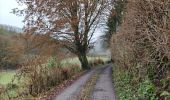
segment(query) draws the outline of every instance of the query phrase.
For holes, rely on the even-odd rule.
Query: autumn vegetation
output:
[[[45,34],[30,34],[18,33],[17,29],[13,31],[14,30],[7,30],[10,29],[15,29],[15,27],[11,28],[8,28],[12,26],[5,26],[7,27],[2,27],[0,36],[1,40],[0,43],[2,44],[0,50],[1,59],[0,63],[1,63],[0,83],[0,98],[4,100],[18,100],[29,99],[37,99],[41,98],[56,87],[58,86],[62,86],[62,85],[66,80],[75,79],[71,77],[77,77],[77,75],[81,75],[85,70],[82,69],[81,64],[77,58],[76,59],[76,55],[67,50],[67,48],[64,48],[61,42]],[[105,63],[102,57],[88,57],[90,68],[91,68],[99,64],[103,64]],[[6,81],[7,82],[3,82],[1,81]]]
[[[103,60],[99,58],[95,58],[94,60],[88,60],[87,54],[90,49],[94,47],[94,43],[91,41],[95,32],[95,31],[101,24],[105,23],[104,21],[107,17],[109,11],[112,6],[113,2],[109,0],[68,0],[49,0],[16,0],[20,5],[24,5],[27,7],[23,9],[14,8],[13,13],[17,15],[21,15],[25,16],[24,22],[25,24],[22,31],[13,31],[17,33],[10,36],[0,36],[1,40],[0,41],[3,45],[0,45],[0,53],[2,53],[0,60],[2,71],[9,66],[13,68],[11,64],[15,64],[16,70],[16,74],[9,84],[0,87],[0,97],[8,100],[28,99],[32,98],[36,99],[45,94],[53,88],[60,84],[64,81],[69,79],[75,75],[91,68],[99,64],[104,64]],[[80,64],[78,63],[64,63],[70,58],[75,58],[76,56],[79,60]],[[10,29],[9,26],[4,29]],[[9,42],[7,43],[3,41]]]
[[[112,31],[113,33],[110,45],[112,49],[112,58],[115,64],[113,67],[113,78],[118,97],[122,100],[138,100],[136,99],[143,100],[166,100],[170,99],[170,41],[170,7],[169,9],[170,4],[170,0],[118,0],[117,4],[122,5],[123,3],[123,9],[115,8],[121,11],[120,13],[115,10],[115,15],[122,15],[121,24],[117,25],[117,31]],[[112,28],[116,27],[112,25]],[[114,16],[113,18],[112,20],[114,20]]]
[[[37,99],[47,96],[48,92],[52,90],[56,87],[63,86],[62,84],[66,81],[72,79],[77,75],[81,75],[85,71],[90,69],[99,64],[105,64],[104,57],[91,57],[88,52],[95,46],[92,40],[97,29],[107,27],[104,35],[101,36],[104,48],[110,49],[111,53],[111,60],[113,63],[113,81],[116,92],[116,94],[120,100],[170,100],[170,0],[16,0],[19,4],[28,6],[24,9],[19,9],[17,8],[13,9],[13,13],[19,15],[25,15],[23,31],[13,26],[0,25],[0,79],[9,78],[8,76],[3,77],[2,73],[13,73],[9,74],[10,78],[10,82],[0,83],[0,99],[5,100],[14,100]],[[89,93],[94,86],[99,74],[99,73],[91,77],[87,83],[81,97],[88,99]]]
[[[96,30],[101,24],[106,23],[103,21],[107,19],[107,17],[108,13],[112,7],[113,3],[112,0],[68,0],[56,0],[28,0],[30,1],[24,0],[18,0],[18,4],[23,4],[27,6],[27,9],[19,10],[21,9],[14,9],[14,13],[16,14],[25,15],[25,21],[24,19],[25,24],[24,29],[25,29],[25,33],[30,34],[45,34],[51,37],[52,36],[57,41],[58,41],[62,42],[62,46],[74,54],[78,57],[81,63],[82,68],[85,69],[90,69],[90,67],[86,56],[89,49],[93,47],[92,38]]]

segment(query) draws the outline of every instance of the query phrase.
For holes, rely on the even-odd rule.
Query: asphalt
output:
[[[58,95],[56,96],[54,100],[76,100],[76,99],[83,87],[91,76],[97,72],[97,70],[102,70],[99,77],[93,90],[92,92],[91,90],[91,94],[89,100],[117,100],[117,98],[116,98],[113,86],[112,79],[112,69],[111,64],[107,65],[104,65],[101,67],[96,68],[88,72],[84,75],[82,76],[71,85],[68,87],[62,92]],[[105,67],[104,69],[102,68]]]
[[[105,67],[108,67],[104,69],[101,73],[98,80],[97,81],[93,91],[92,92],[89,100],[118,100],[115,94],[115,93],[112,80],[112,69],[111,65]]]

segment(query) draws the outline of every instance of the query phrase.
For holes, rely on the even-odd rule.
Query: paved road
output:
[[[105,65],[105,66],[98,68],[96,68],[94,69],[82,76],[77,80],[70,86],[64,90],[61,94],[57,95],[54,100],[76,100],[76,98],[79,94],[79,93],[83,87],[90,77],[94,74],[99,70],[102,70],[101,74],[97,82],[95,88],[94,86],[94,91],[92,91],[92,93],[89,99],[90,100],[117,100],[114,94],[112,82],[111,73],[111,65]],[[106,68],[103,68],[104,67]]]
[[[104,69],[101,73],[98,80],[97,79],[96,86],[95,85],[94,89],[91,95],[89,100],[117,100],[117,98],[116,98],[112,82],[112,68],[109,64],[109,66],[106,66],[108,67]]]

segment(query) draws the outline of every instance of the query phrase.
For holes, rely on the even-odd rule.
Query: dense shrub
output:
[[[156,95],[156,88],[153,83],[149,80],[145,80],[145,81],[139,84],[138,94],[140,99],[147,99],[148,100],[149,99],[154,100],[158,100],[158,97]]]
[[[125,4],[124,17],[121,25],[117,33],[118,34],[113,35],[112,40],[112,58],[117,66],[114,70],[115,74],[119,72],[120,76],[116,77],[115,81],[123,82],[121,83],[124,84],[127,77],[120,77],[126,73],[130,78],[130,82],[120,88],[127,88],[129,85],[134,87],[129,87],[130,89],[129,93],[127,92],[124,94],[133,94],[132,90],[137,92],[132,96],[128,96],[131,97],[140,98],[142,93],[142,99],[163,99],[168,98],[161,95],[164,91],[170,92],[170,83],[166,84],[166,86],[163,86],[161,81],[164,80],[168,81],[170,74],[169,75],[170,69],[170,30],[170,1],[168,0],[126,0],[128,4]]]
[[[27,80],[24,85],[27,89],[27,94],[28,94],[34,97],[40,96],[41,94],[45,93],[49,90],[55,86],[59,85],[60,84],[65,80],[69,79],[74,75],[81,71],[80,66],[75,64],[71,64],[66,66],[57,66],[57,64],[55,64],[55,66],[52,64],[51,66],[51,63],[54,63],[52,60],[52,62],[48,60],[49,63],[45,64],[42,64],[43,60],[39,58],[35,58],[31,60],[30,60],[24,65],[22,67],[20,71],[21,76],[19,77],[23,77],[27,79]],[[50,62],[50,66],[49,65]]]
[[[56,62],[56,58],[52,57],[48,59],[47,64],[48,67],[52,68],[57,66]]]
[[[53,88],[61,84],[66,80],[71,79],[71,77],[77,74],[81,71],[81,67],[79,65],[75,64],[71,64],[61,65],[54,62],[56,61],[52,58],[46,59],[45,58],[40,56],[35,56],[37,57],[32,57],[32,59],[28,59],[25,63],[23,63],[20,70],[18,71],[13,80],[12,83],[8,84],[5,88],[2,88],[3,93],[0,93],[0,97],[5,99],[19,100],[35,98],[39,97],[46,93]],[[16,85],[15,81],[18,80],[18,82]],[[48,63],[43,63],[46,62]]]

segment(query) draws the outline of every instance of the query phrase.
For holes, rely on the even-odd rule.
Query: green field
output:
[[[14,71],[9,71],[7,72],[0,72],[0,84],[5,85],[11,82],[12,78],[13,79],[16,72]]]

